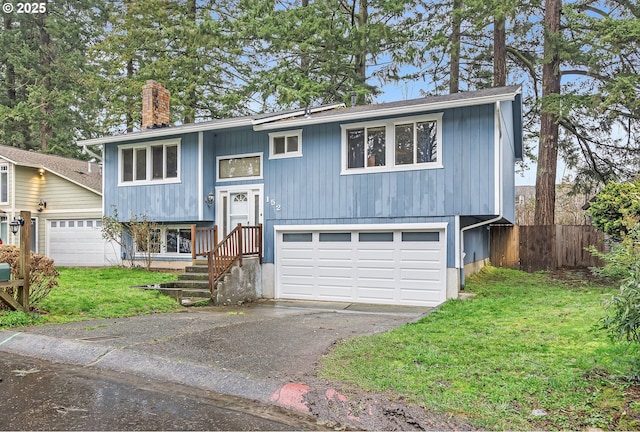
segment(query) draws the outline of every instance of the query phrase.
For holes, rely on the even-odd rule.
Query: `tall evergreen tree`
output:
[[[358,0],[351,3],[340,0],[319,0],[315,1],[287,1],[241,2],[236,23],[245,45],[247,57],[251,59],[257,72],[253,77],[251,84],[262,109],[283,108],[321,103],[347,102],[352,91],[357,92],[359,104],[370,99],[379,91],[377,85],[398,78],[402,65],[414,59],[413,25],[420,17],[408,14],[413,2],[369,0]]]
[[[559,48],[561,36],[560,24],[561,20],[562,0],[546,0],[545,4],[544,31],[544,51],[542,93],[542,102],[540,126],[540,140],[538,148],[538,160],[536,182],[536,202],[534,220],[534,225],[553,225],[555,217],[555,188],[557,165],[559,126],[559,117],[557,111],[552,108],[553,100],[560,94],[561,88],[560,59],[560,52]]]
[[[102,90],[102,97],[104,124],[105,128],[130,131],[139,126],[141,109],[141,88],[147,80],[153,79],[164,84],[171,91],[172,121],[178,123],[191,123],[199,120],[231,116],[246,112],[247,98],[242,91],[246,77],[249,73],[248,67],[241,59],[241,50],[237,40],[229,32],[227,18],[236,5],[230,1],[162,0],[128,0],[110,2],[108,34],[93,48],[92,55],[101,72],[95,78],[95,85]]]
[[[46,3],[43,13],[35,14],[5,13],[1,22],[0,41],[0,140],[6,145],[66,155],[75,155],[79,152],[73,141],[85,131],[95,130],[95,106],[89,96],[90,92],[85,79],[88,68],[86,54],[87,47],[102,28],[102,18],[97,0],[63,0]]]

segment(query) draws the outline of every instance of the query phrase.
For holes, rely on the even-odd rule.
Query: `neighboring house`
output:
[[[56,265],[75,266],[99,266],[119,263],[120,250],[105,242],[101,235],[102,213],[102,182],[101,167],[97,164],[68,158],[22,150],[14,147],[0,145],[0,237],[5,244],[19,245],[19,235],[12,235],[7,225],[24,210],[31,211],[32,221],[31,250],[53,259]]]
[[[515,162],[522,157],[521,88],[507,87],[372,105],[347,107],[343,104],[268,114],[225,119],[173,127],[160,127],[169,114],[152,110],[168,104],[154,102],[149,93],[167,96],[162,86],[150,80],[145,87],[143,114],[143,131],[79,142],[81,146],[102,145],[104,154],[104,209],[108,216],[117,212],[125,221],[130,214],[144,215],[161,224],[160,238],[161,252],[154,259],[184,265],[191,260],[190,248],[175,247],[175,243],[190,242],[190,224],[208,228],[217,223],[222,237],[238,223],[263,226],[264,255],[261,286],[255,287],[258,297],[433,306],[457,296],[465,275],[489,261],[489,223],[514,223]]]
[[[573,189],[571,184],[557,184],[556,189],[555,216],[555,223],[558,225],[591,225],[591,221],[589,213],[585,208],[585,204],[589,202],[590,195],[572,193]],[[535,203],[535,186],[525,185],[527,186],[516,186],[516,225],[534,225]]]

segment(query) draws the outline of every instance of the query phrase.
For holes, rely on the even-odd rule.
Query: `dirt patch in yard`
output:
[[[338,429],[357,430],[420,431],[441,431],[474,430],[471,425],[461,420],[430,412],[419,406],[399,399],[395,399],[387,395],[362,392],[352,389],[343,389],[339,391],[334,388],[326,386],[319,386],[309,391],[305,397],[306,402],[312,413],[329,427]]]
[[[550,272],[550,276],[554,279],[560,280],[568,285],[572,287],[579,287],[587,285],[614,286],[615,284],[612,280],[595,275],[588,269],[557,269]]]

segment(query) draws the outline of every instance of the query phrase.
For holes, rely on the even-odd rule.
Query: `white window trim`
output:
[[[262,152],[258,152],[256,153],[250,153],[230,155],[217,156],[215,170],[216,168],[216,182],[229,182],[247,180],[256,180],[263,179],[264,171],[264,158]],[[251,157],[260,157],[260,175],[258,176],[232,177],[234,178],[220,178],[219,171],[219,165],[221,160],[232,159],[248,158]]]
[[[273,132],[269,133],[269,147],[270,151],[269,155],[269,159],[278,159],[298,157],[302,157],[302,129],[296,129],[298,130],[293,130],[281,132]],[[275,154],[275,148],[274,139],[277,138],[285,138],[285,153],[281,154]],[[287,152],[287,138],[296,136],[298,139],[298,150],[295,152]]]
[[[118,146],[118,186],[122,187],[155,184],[164,184],[181,183],[181,138],[167,140],[153,141],[142,143],[124,145]],[[155,180],[151,179],[152,171],[152,166],[151,147],[163,145],[163,175],[166,175],[166,146],[177,145],[177,177],[173,178],[165,178]],[[136,149],[146,148],[146,167],[147,179],[141,180],[123,181],[123,158],[122,154],[123,150],[134,149],[134,156]]]
[[[6,184],[5,186],[7,190],[7,200],[5,201],[0,201],[0,204],[4,205],[8,205],[9,203],[10,190],[9,189],[9,164],[0,164],[0,173],[6,173]],[[0,180],[0,188],[2,187],[2,183]]]
[[[177,252],[168,252],[166,243],[167,233],[170,230],[178,230],[176,231],[185,230],[190,230],[190,226],[186,225],[169,225],[161,227],[161,231],[162,238],[161,245],[161,256],[169,256],[180,257],[191,256],[191,252],[179,252],[179,245]]]
[[[341,124],[341,175],[349,175],[382,172],[409,171],[418,170],[443,168],[442,121],[443,113],[425,115],[408,117],[383,119],[375,121]],[[395,126],[401,124],[424,122],[429,121],[437,121],[437,133],[436,137],[437,143],[438,156],[436,162],[395,165]],[[348,153],[347,130],[362,128],[371,128],[374,127],[385,127],[385,159],[388,165],[382,166],[355,168],[348,168]]]
[[[158,228],[160,232],[160,251],[156,253],[152,253],[152,259],[156,257],[172,257],[176,258],[185,257],[191,257],[191,252],[167,252],[166,238],[168,230],[190,230],[190,225],[163,225]],[[134,243],[135,259],[142,259],[146,258],[146,251],[140,251]]]

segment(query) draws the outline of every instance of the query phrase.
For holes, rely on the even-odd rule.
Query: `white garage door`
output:
[[[446,301],[446,241],[444,229],[413,229],[373,230],[360,229],[354,230],[299,230],[294,231],[277,231],[276,268],[276,296],[280,298],[404,305],[435,306]]]
[[[102,237],[101,227],[103,222],[99,219],[66,219],[62,220],[49,220],[47,224],[47,256],[55,261],[56,266],[102,266],[119,264],[119,246],[105,241]]]

